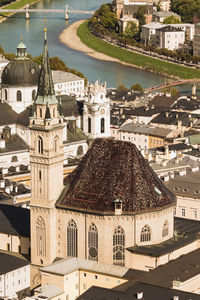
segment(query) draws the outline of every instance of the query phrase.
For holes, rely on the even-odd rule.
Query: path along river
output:
[[[48,43],[50,56],[57,56],[64,60],[69,67],[79,70],[85,74],[89,81],[94,81],[99,80],[102,82],[106,81],[109,88],[110,87],[116,87],[122,84],[126,85],[128,87],[135,83],[139,83],[145,88],[154,85],[158,85],[169,80],[161,76],[148,72],[125,66],[117,63],[97,60],[88,56],[84,53],[70,49],[64,44],[60,42],[59,37],[60,33],[70,24],[78,20],[90,17],[86,15],[70,15],[70,18],[67,24],[64,18],[64,14],[51,13],[47,15],[44,13],[32,13],[28,21],[25,20],[24,14],[16,14],[4,22],[0,24],[0,45],[4,48],[6,52],[15,52],[21,35],[23,35],[24,42],[27,46],[28,52],[34,56],[40,55],[42,53],[43,45],[43,33],[44,23],[47,23],[48,33]],[[31,6],[34,8],[64,8],[67,4],[70,8],[80,10],[96,10],[101,4],[107,2],[104,0],[42,0]]]

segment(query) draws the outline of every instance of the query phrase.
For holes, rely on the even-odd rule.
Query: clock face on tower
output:
[[[100,111],[101,114],[103,115],[105,112],[106,111],[102,108]]]

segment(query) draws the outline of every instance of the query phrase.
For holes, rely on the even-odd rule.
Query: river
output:
[[[72,50],[62,43],[60,42],[59,37],[60,34],[65,27],[79,19],[88,18],[88,15],[70,15],[70,19],[67,23],[64,18],[64,14],[49,13],[48,15],[40,13],[32,13],[28,21],[25,20],[24,14],[16,14],[4,22],[0,24],[0,45],[4,48],[6,52],[16,52],[16,47],[20,39],[20,35],[23,35],[23,40],[27,47],[28,52],[34,56],[40,55],[42,53],[43,45],[43,29],[46,23],[48,31],[48,44],[50,56],[57,56],[64,60],[68,67],[77,69],[78,70],[85,74],[89,81],[94,81],[99,80],[102,82],[106,81],[108,87],[116,87],[123,84],[129,88],[132,84],[139,83],[145,88],[168,81],[166,78],[149,72],[136,69],[131,67],[127,67],[117,63],[100,61],[92,58],[81,52]],[[96,10],[105,0],[42,0],[31,6],[34,8],[63,8],[69,4],[69,8],[81,10]]]

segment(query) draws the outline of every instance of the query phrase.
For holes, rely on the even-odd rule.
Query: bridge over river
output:
[[[163,89],[170,87],[177,86],[177,85],[190,84],[200,83],[200,78],[195,78],[193,79],[189,79],[181,80],[170,82],[156,86],[153,86],[148,88],[143,91],[146,93],[148,93],[153,92],[158,90]]]
[[[45,14],[52,13],[64,13],[65,15],[65,19],[68,20],[69,18],[69,14],[87,14],[92,15],[96,12],[94,11],[79,10],[69,9],[68,5],[66,5],[64,9],[35,9],[29,8],[29,5],[26,5],[25,8],[17,9],[7,9],[1,8],[0,10],[0,14],[7,13],[12,13],[10,14],[17,13],[25,13],[26,20],[30,18],[30,13],[47,13]]]

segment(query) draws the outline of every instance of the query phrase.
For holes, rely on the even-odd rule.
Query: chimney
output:
[[[195,82],[192,86],[192,96],[196,96],[196,85]]]
[[[169,149],[168,144],[165,144],[165,159],[168,160],[169,158]]]

